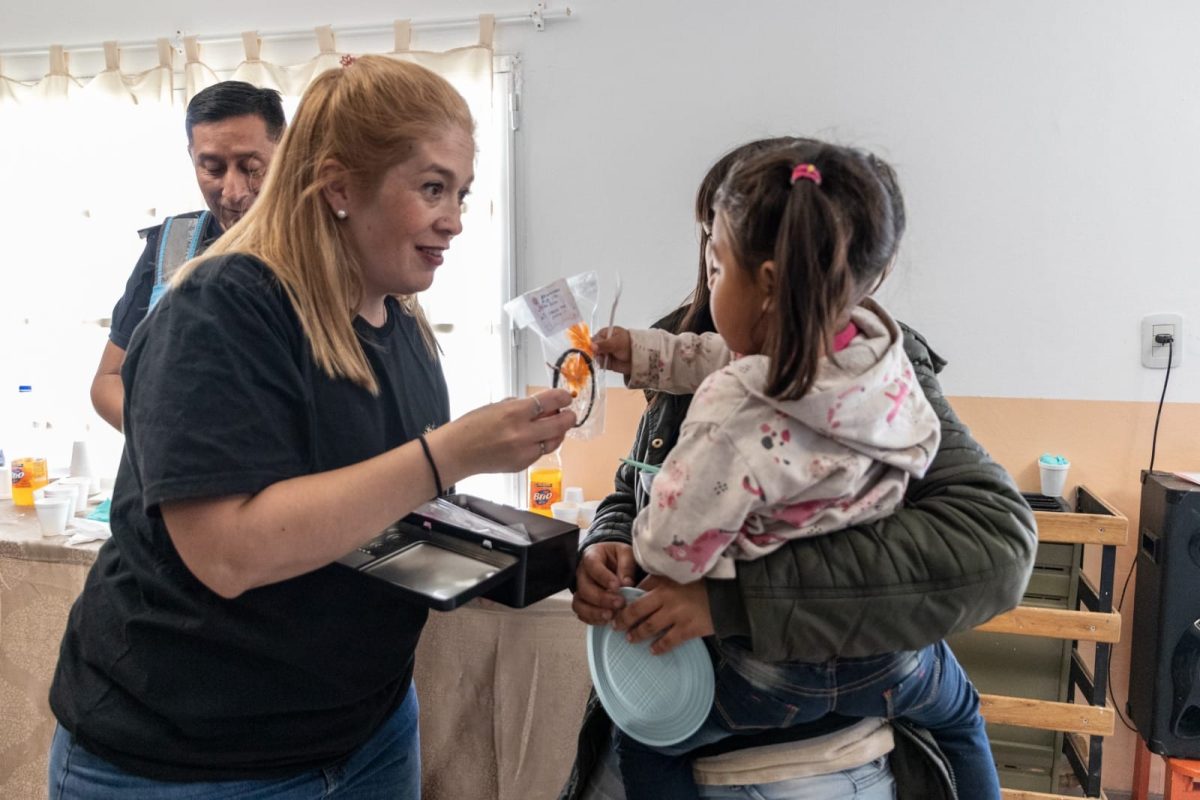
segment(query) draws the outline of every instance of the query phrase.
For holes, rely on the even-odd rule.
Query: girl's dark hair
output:
[[[719,187],[735,164],[748,156],[775,148],[812,141],[795,137],[775,137],[748,142],[726,153],[711,166],[702,180],[695,199],[695,219],[701,227],[697,282],[685,303],[655,323],[655,327],[660,327],[674,333],[713,333],[717,330],[710,310],[710,292],[708,286],[707,255],[715,213],[714,204]],[[654,391],[649,404],[654,405],[676,396]]]
[[[695,219],[702,228],[700,238],[698,279],[688,302],[664,319],[662,325],[674,333],[706,333],[715,332],[715,325],[710,312],[706,252],[710,242],[714,213],[714,204],[719,187],[735,164],[750,156],[776,148],[798,145],[812,140],[795,137],[774,137],[749,142],[729,151],[710,167],[699,186],[695,201]]]
[[[735,267],[757,272],[768,259],[776,263],[775,303],[767,317],[763,352],[771,361],[766,394],[782,399],[798,399],[812,387],[821,358],[831,353],[835,326],[853,301],[879,284],[893,260],[905,226],[903,202],[894,171],[885,162],[864,151],[819,142],[807,141],[759,152],[739,161],[719,187],[714,204],[726,224]],[[820,185],[808,179],[791,180],[797,164],[813,164],[821,175]]]

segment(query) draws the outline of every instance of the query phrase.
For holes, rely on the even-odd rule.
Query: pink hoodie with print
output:
[[[922,477],[939,445],[940,423],[916,381],[897,323],[877,304],[868,299],[852,311],[850,325],[837,338],[834,357],[822,360],[813,388],[801,399],[784,401],[765,396],[770,360],[760,355],[733,359],[718,334],[670,334],[659,330],[631,331],[634,353],[629,386],[681,393],[696,390],[677,442],[653,482],[650,501],[634,523],[633,542],[636,559],[647,571],[685,584],[703,577],[734,578],[734,560],[759,558],[790,538],[819,535],[888,515],[900,505],[910,476]]]

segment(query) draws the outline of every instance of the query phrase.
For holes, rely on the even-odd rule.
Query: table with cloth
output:
[[[583,625],[570,613],[570,596],[562,592],[526,609],[516,610],[480,599],[451,613],[431,612],[418,652],[415,676],[420,699],[424,800],[522,800],[555,797],[570,768],[589,684]],[[44,800],[46,789],[47,751],[55,723],[46,700],[69,610],[81,589],[100,543],[67,547],[68,536],[42,537],[34,511],[0,500],[0,796],[6,800]]]

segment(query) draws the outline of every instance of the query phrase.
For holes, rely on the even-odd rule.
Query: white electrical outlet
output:
[[[1182,365],[1183,351],[1183,315],[1176,313],[1159,313],[1144,316],[1141,323],[1141,360],[1144,367],[1155,369],[1167,369],[1168,354],[1171,358],[1170,366],[1174,369]],[[1170,334],[1174,340],[1170,345],[1157,343],[1155,337],[1161,334]]]

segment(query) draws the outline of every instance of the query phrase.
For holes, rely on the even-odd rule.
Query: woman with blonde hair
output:
[[[124,368],[126,443],[114,493],[111,538],[102,548],[69,620],[51,693],[51,706],[60,723],[50,751],[50,798],[303,797],[420,797],[417,703],[412,683],[413,656],[427,611],[399,600],[389,587],[333,563],[421,504],[471,473],[518,470],[558,445],[573,421],[562,390],[492,404],[452,421],[435,343],[414,296],[429,287],[451,241],[461,231],[461,208],[473,177],[473,123],[464,101],[445,80],[420,67],[382,57],[367,57],[319,77],[307,91],[280,145],[258,203],[204,257],[188,265],[134,336]]]

